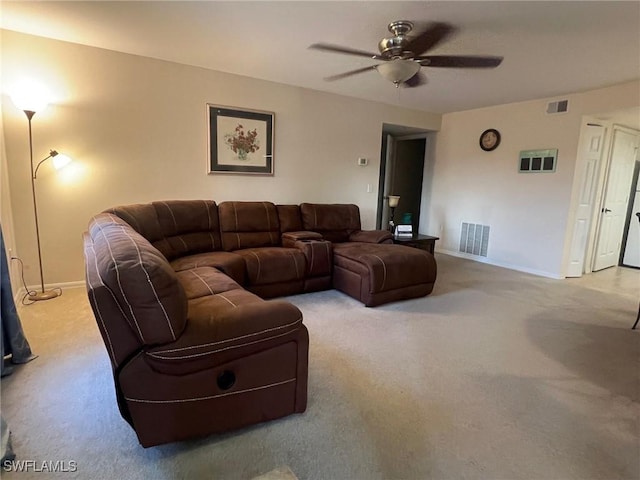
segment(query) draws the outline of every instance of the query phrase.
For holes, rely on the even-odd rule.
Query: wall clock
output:
[[[479,144],[482,150],[487,151],[491,151],[495,149],[499,146],[501,138],[500,133],[495,129],[486,129],[481,135],[479,140]]]

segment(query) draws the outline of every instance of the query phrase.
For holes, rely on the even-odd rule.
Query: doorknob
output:
[[[610,213],[612,210],[605,208],[603,208],[602,211],[602,213]]]

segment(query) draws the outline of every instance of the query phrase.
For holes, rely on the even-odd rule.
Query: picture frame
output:
[[[225,106],[207,104],[207,113],[209,121],[208,149],[209,153],[208,173],[274,175],[273,143],[274,121],[274,113],[256,110],[251,110]]]

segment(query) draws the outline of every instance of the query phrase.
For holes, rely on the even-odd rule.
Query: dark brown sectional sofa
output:
[[[356,205],[328,204],[275,205],[269,202],[213,202],[212,200],[159,202],[116,207],[94,216],[84,237],[88,297],[112,363],[118,406],[123,417],[132,425],[141,444],[146,447],[232,429],[305,411],[307,399],[308,334],[299,309],[286,301],[264,299],[335,288],[370,306],[426,295],[432,291],[436,276],[436,262],[429,252],[393,244],[388,231],[361,231],[359,210]]]

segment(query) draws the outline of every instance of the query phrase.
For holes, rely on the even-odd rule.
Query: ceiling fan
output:
[[[431,23],[421,32],[416,35],[408,36],[414,26],[412,22],[404,20],[399,20],[390,23],[387,28],[394,36],[382,39],[379,43],[379,54],[337,45],[318,43],[312,44],[309,48],[318,50],[371,58],[384,62],[375,65],[361,68],[324,78],[328,81],[338,80],[375,69],[386,79],[394,83],[397,87],[401,84],[407,87],[416,87],[426,83],[426,77],[420,71],[421,67],[454,68],[495,68],[501,64],[503,57],[491,56],[423,55],[458,30],[454,26],[446,23],[438,22]]]

